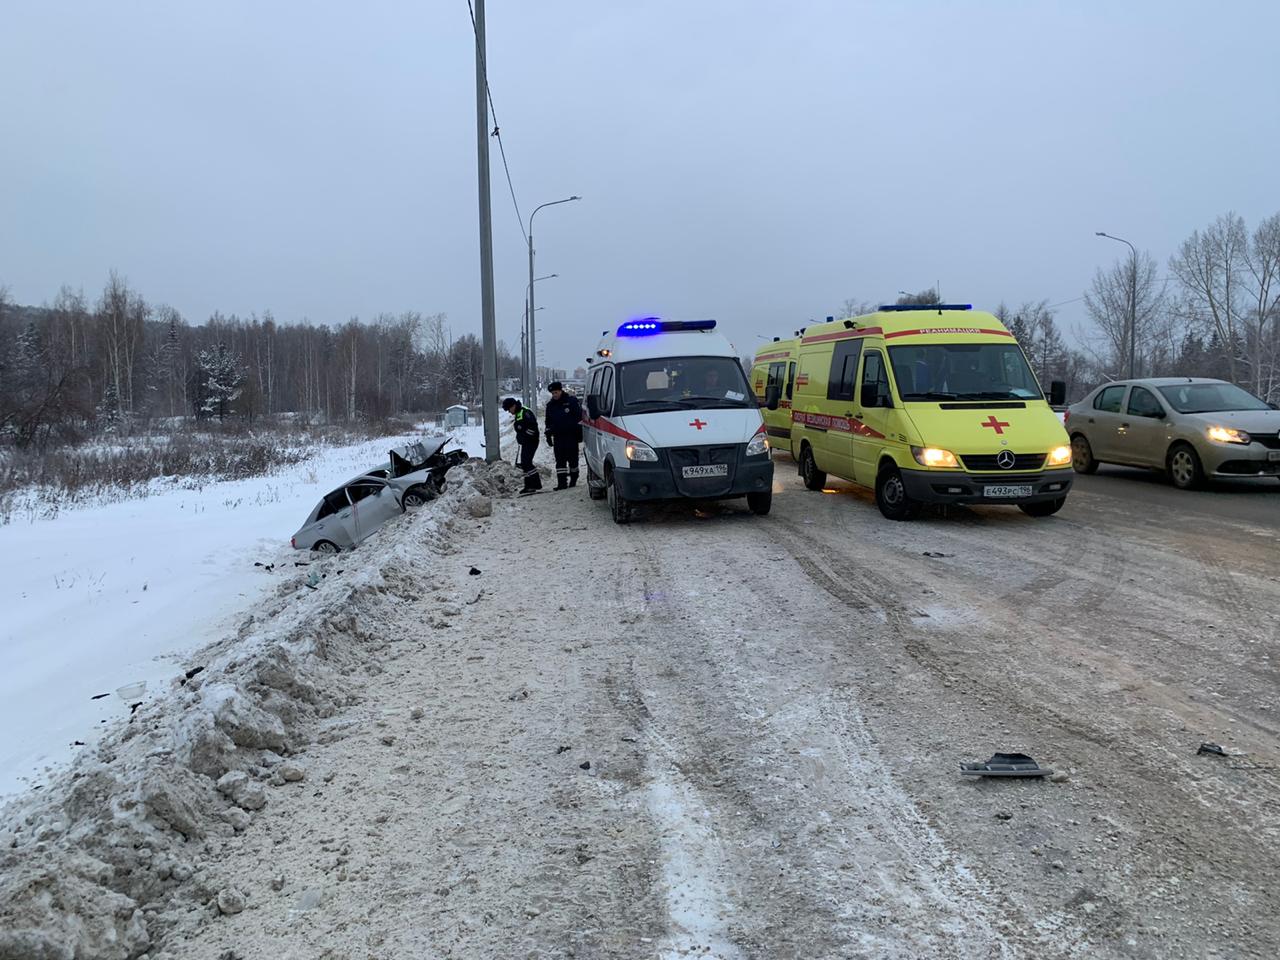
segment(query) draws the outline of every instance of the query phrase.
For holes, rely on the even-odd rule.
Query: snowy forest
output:
[[[326,424],[379,420],[405,412],[439,412],[452,403],[474,403],[482,387],[482,354],[480,341],[472,334],[453,338],[444,314],[381,314],[366,322],[353,318],[340,326],[277,322],[269,312],[245,318],[215,314],[205,324],[191,325],[172,307],[151,304],[121,276],[113,272],[96,300],[65,286],[49,306],[15,306],[0,286],[0,444],[39,449],[179,417],[252,420],[276,414],[299,414]],[[499,377],[519,377],[519,358],[500,345]]]

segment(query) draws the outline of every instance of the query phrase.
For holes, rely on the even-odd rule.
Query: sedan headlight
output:
[[[629,440],[625,447],[625,453],[629,461],[642,461],[655,462],[659,459],[652,447],[640,440]]]
[[[1251,443],[1251,437],[1247,432],[1232,428],[1214,425],[1207,428],[1207,437],[1215,442],[1247,445]]]
[[[956,456],[950,451],[938,448],[912,446],[911,450],[914,458],[921,465],[927,467],[959,467],[959,462]]]
[[[746,446],[745,456],[755,456],[768,455],[770,446],[767,435],[762,431],[756,433]]]
[[[1050,451],[1047,458],[1047,466],[1062,466],[1072,463],[1072,449],[1068,446],[1060,446]]]

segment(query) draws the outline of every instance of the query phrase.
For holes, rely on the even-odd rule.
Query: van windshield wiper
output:
[[[679,404],[685,408],[708,408],[712,406],[730,408],[741,408],[750,406],[746,401],[735,401],[725,397],[692,396],[673,399],[671,402]]]
[[[972,400],[1006,400],[1029,401],[1044,398],[1033,396],[1020,396],[1015,394],[1010,391],[977,391],[973,392],[967,392],[960,395],[961,399]]]
[[[681,409],[679,401],[674,399],[644,399],[624,402],[624,407],[629,409],[634,407],[661,408],[666,408],[670,410],[676,410]]]
[[[927,392],[911,392],[903,395],[903,401],[922,399],[925,400],[953,400],[958,398],[958,394],[947,392],[925,391]]]

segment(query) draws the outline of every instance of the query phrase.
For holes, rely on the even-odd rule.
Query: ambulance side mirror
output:
[[[772,385],[766,388],[765,401],[765,405],[768,410],[773,411],[779,409],[781,391],[779,385]]]
[[[1050,387],[1050,406],[1061,406],[1065,404],[1066,394],[1066,384],[1062,381],[1052,381]]]
[[[598,399],[596,395],[588,395],[587,400],[587,409],[589,418],[593,420],[599,418],[600,414]]]

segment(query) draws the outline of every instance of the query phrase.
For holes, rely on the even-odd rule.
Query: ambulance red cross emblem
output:
[[[703,427],[708,425],[706,422],[702,421],[698,418],[695,418],[695,420],[690,422],[689,425],[694,427],[700,432]]]
[[[995,433],[999,435],[1003,435],[1003,428],[1010,426],[1009,422],[998,420],[994,414],[988,416],[988,420],[980,424],[981,427],[994,429]]]

